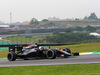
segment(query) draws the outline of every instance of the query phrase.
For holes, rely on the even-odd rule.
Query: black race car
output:
[[[57,57],[61,57],[68,58],[68,57],[73,55],[71,52],[72,51],[68,48],[60,49],[50,49],[50,46],[49,49],[47,49],[42,46],[37,45],[35,44],[31,44],[33,45],[29,45],[24,48],[20,47],[19,46],[19,50],[18,48],[16,53],[15,49],[11,48],[9,48],[9,52],[7,56],[7,59],[10,61],[15,61],[17,59],[23,59],[36,58],[42,58],[55,59]],[[78,55],[77,53],[74,53],[74,55]]]

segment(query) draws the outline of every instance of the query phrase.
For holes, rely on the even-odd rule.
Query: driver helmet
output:
[[[44,50],[44,47],[39,47],[39,50]]]

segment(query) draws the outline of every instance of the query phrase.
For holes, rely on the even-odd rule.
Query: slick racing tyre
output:
[[[47,58],[51,59],[55,59],[57,54],[56,55],[56,51],[52,49],[51,49],[47,51],[47,55],[46,53]]]
[[[15,61],[17,57],[16,53],[12,52],[9,52],[7,56],[7,59],[10,61]]]
[[[71,50],[68,48],[63,48],[63,50],[69,53],[71,53]]]

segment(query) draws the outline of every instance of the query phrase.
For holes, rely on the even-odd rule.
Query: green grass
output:
[[[100,64],[82,64],[80,65],[58,65],[44,66],[28,66],[24,67],[26,66],[22,67],[0,67],[0,75],[88,75],[88,73],[100,73]]]
[[[0,51],[0,58],[7,58],[8,50],[6,51]]]

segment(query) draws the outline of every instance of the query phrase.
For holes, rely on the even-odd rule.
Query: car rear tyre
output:
[[[16,53],[12,52],[9,52],[7,56],[7,59],[10,61],[15,61],[17,57]]]
[[[47,57],[47,58],[51,59],[55,59],[57,54],[56,55],[56,51],[51,49],[49,50],[48,50],[46,55]]]

